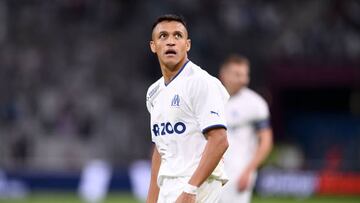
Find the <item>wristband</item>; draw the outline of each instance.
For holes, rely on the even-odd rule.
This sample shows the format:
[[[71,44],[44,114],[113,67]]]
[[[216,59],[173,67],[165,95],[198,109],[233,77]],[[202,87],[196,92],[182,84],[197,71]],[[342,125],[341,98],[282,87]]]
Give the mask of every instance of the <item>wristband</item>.
[[[196,186],[190,185],[192,184],[187,183],[184,188],[183,191],[183,192],[194,195],[197,195],[198,187]]]

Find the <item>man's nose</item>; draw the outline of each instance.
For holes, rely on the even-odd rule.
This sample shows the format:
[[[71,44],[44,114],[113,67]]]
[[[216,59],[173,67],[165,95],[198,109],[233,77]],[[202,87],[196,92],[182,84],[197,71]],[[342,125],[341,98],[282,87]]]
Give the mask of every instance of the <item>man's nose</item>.
[[[169,37],[167,43],[168,46],[174,46],[175,44],[175,39],[173,37]]]

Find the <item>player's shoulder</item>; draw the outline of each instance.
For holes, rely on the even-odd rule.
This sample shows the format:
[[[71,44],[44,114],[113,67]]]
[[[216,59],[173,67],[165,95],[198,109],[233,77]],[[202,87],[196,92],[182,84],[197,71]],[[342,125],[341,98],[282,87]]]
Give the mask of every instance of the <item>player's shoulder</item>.
[[[205,70],[203,69],[199,66],[195,64],[190,61],[189,63],[188,80],[189,84],[198,83],[198,82],[205,83],[210,82],[210,83],[214,82],[216,83],[220,82],[219,80],[211,75]]]
[[[163,78],[162,77],[160,78],[156,81],[150,85],[147,91],[146,97],[149,98],[150,98],[158,92],[162,81],[163,81]]]
[[[220,81],[220,80],[210,74],[205,70],[193,63],[191,63],[188,71],[187,80],[185,84],[186,89],[190,91],[191,92],[195,92],[195,94],[200,94],[206,92],[212,92],[216,91],[216,92],[220,93],[221,96],[227,100],[228,100],[229,96],[229,95],[225,88]]]
[[[258,93],[255,91],[251,89],[246,87],[246,88],[243,89],[242,92],[247,99],[252,101],[253,102],[257,104],[259,104],[263,105],[263,104],[267,105],[267,103],[263,97]]]

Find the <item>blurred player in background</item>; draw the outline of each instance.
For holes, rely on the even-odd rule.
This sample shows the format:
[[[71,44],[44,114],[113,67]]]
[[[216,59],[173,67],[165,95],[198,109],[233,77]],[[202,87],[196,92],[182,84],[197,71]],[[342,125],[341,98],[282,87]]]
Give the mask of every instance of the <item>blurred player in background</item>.
[[[257,169],[262,162],[267,157],[271,150],[272,146],[272,131],[269,120],[269,111],[268,106],[264,99],[255,92],[247,87],[249,80],[249,74],[250,64],[248,59],[244,57],[236,55],[232,55],[224,61],[220,69],[220,78],[230,95],[230,99],[226,106],[226,118],[228,126],[228,133],[229,147],[224,156],[225,160],[225,170],[229,178],[229,182],[225,185],[222,197],[220,202],[227,203],[246,203],[250,202],[253,188],[255,182]]]
[[[185,22],[181,17],[174,15],[165,15],[158,18],[153,27],[150,45],[151,51],[157,55],[163,77],[150,86],[147,93],[147,107],[151,116],[151,128],[152,140],[155,144],[152,159],[152,170],[151,179],[147,202],[171,203],[175,202],[179,203],[208,202],[215,203],[219,201],[222,190],[222,186],[228,180],[224,173],[222,158],[228,146],[224,113],[225,104],[230,96],[219,80],[212,76],[188,59],[187,53],[190,49],[190,40]]]

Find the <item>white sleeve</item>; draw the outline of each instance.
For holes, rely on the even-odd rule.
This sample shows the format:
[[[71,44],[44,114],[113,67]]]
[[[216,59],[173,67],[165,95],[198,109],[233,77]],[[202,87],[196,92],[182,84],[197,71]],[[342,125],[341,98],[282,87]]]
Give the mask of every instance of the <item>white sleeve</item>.
[[[261,97],[257,103],[257,107],[256,120],[262,120],[269,119],[269,109],[267,104],[265,100],[263,99]]]
[[[151,103],[150,104],[148,93],[146,96],[146,106],[149,113],[150,113]]]
[[[259,130],[261,129],[268,128],[271,126],[270,123],[269,109],[267,104],[265,100],[261,98],[260,97],[257,103],[257,106],[256,111],[257,109],[256,115],[255,122],[254,120],[255,129]]]
[[[159,86],[158,85],[154,87],[153,86],[155,85],[151,85],[148,89],[146,95],[146,106],[149,113],[151,113],[153,105],[153,103],[152,105],[154,95],[157,91],[159,88]]]
[[[227,92],[220,82],[215,78],[202,78],[198,77],[193,80],[190,85],[190,101],[195,115],[200,128],[203,133],[206,133],[208,130],[216,128],[226,128],[225,116],[225,112],[224,108],[229,96]]]
[[[146,94],[146,106],[149,113],[150,113],[151,104],[150,101],[149,92],[149,88]]]

